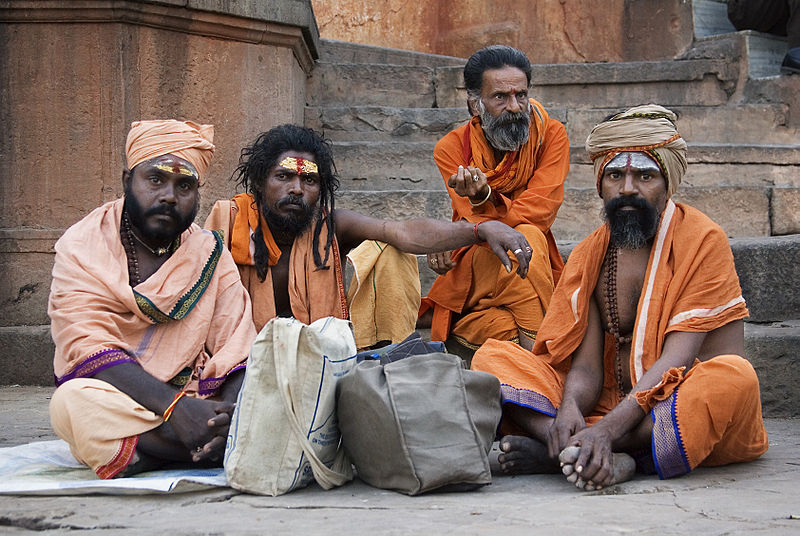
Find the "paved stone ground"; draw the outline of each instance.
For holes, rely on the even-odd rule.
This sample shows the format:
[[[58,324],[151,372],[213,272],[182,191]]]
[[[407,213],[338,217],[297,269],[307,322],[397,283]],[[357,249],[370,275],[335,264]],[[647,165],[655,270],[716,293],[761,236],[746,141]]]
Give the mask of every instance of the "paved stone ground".
[[[637,476],[634,480],[599,492],[581,493],[555,475],[496,477],[492,485],[470,493],[430,494],[415,498],[372,488],[357,480],[341,488],[326,492],[315,486],[276,498],[247,495],[226,489],[167,496],[123,497],[95,496],[63,497],[24,497],[0,496],[0,533],[55,533],[90,530],[108,533],[209,534],[405,534],[409,533],[450,534],[530,533],[567,535],[622,534],[800,534],[800,501],[796,490],[800,474],[800,419],[768,419],[771,448],[766,455],[756,462],[719,468],[700,469],[685,477],[664,481],[651,476]],[[53,438],[47,415],[47,404],[52,388],[4,387],[0,389],[0,447]]]

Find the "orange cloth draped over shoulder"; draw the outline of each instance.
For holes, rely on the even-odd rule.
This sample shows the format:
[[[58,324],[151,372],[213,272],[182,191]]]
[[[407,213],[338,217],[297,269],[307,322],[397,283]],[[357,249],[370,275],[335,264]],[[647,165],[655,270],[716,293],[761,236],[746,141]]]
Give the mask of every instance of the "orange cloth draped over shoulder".
[[[67,230],[55,245],[56,254],[48,310],[55,347],[54,366],[59,404],[51,407],[51,420],[55,429],[70,445],[77,458],[86,462],[103,478],[114,476],[130,463],[138,435],[159,425],[162,418],[141,407],[126,395],[119,393],[120,403],[107,405],[92,395],[85,399],[63,393],[87,379],[102,386],[93,393],[116,391],[110,384],[91,378],[100,371],[124,363],[136,363],[158,380],[179,385],[191,396],[214,397],[231,373],[244,367],[255,335],[249,297],[241,284],[235,263],[223,246],[221,236],[193,225],[181,235],[180,246],[155,273],[133,288],[129,284],[127,257],[120,238],[120,226],[124,200],[120,199],[101,206]],[[125,408],[140,407],[136,416]],[[90,412],[84,411],[89,405],[95,409]]]
[[[434,150],[434,159],[441,173],[451,199],[453,210],[453,221],[465,220],[476,223],[495,219],[515,228],[527,225],[535,227],[543,236],[544,242],[535,237],[528,239],[534,249],[534,262],[529,270],[527,289],[517,289],[507,295],[526,293],[532,298],[539,300],[542,314],[546,311],[553,286],[564,266],[550,228],[563,201],[565,179],[569,170],[569,142],[564,125],[550,117],[544,107],[531,98],[531,121],[529,139],[518,151],[507,152],[499,162],[484,135],[478,117],[473,117],[469,123],[452,131],[439,141]],[[470,326],[451,326],[453,315],[464,314],[470,304],[481,300],[476,285],[484,276],[497,281],[496,286],[506,288],[519,282],[505,281],[505,277],[497,268],[500,264],[493,255],[475,256],[481,245],[454,250],[453,258],[457,263],[456,267],[436,279],[427,297],[423,298],[420,314],[433,307],[432,340],[445,340],[451,332],[475,346],[486,340],[486,334],[515,333],[519,327],[526,333],[535,334],[541,321],[510,316],[500,319],[494,314],[488,314],[485,322],[469,321]],[[446,183],[459,167],[475,166],[485,173],[493,192],[491,200],[475,208],[467,198],[459,196]],[[543,252],[545,262],[537,262]]]
[[[631,384],[635,385],[646,371],[660,358],[666,336],[673,331],[707,332],[748,316],[727,238],[722,229],[698,210],[669,200],[660,222],[651,252],[638,305],[630,356]],[[740,356],[719,356],[695,365],[688,371],[672,368],[653,389],[635,394],[637,401],[646,412],[651,412],[654,423],[653,458],[661,478],[682,474],[701,464],[714,465],[755,459],[767,450],[767,440],[762,421],[758,381],[750,363]],[[486,343],[473,357],[472,368],[496,375],[501,381],[504,403],[518,404],[551,416],[556,414],[573,353],[579,346],[587,329],[589,301],[598,279],[609,240],[608,226],[603,225],[580,243],[571,254],[531,353],[511,343],[493,340]],[[604,380],[600,399],[586,420],[592,425],[617,405],[621,396],[615,376],[615,347],[612,335],[606,332],[604,350]]]
[[[258,213],[252,194],[237,194],[232,200],[222,200],[216,202],[204,225],[206,229],[223,230],[227,244],[238,267],[242,282],[250,295],[253,305],[253,320],[258,331],[276,315],[271,269],[267,271],[264,281],[259,279],[253,260],[255,231],[259,226],[269,254],[268,265],[273,266],[280,260],[281,252],[262,216]],[[330,251],[330,256],[326,267],[318,269],[313,257],[313,230],[315,223],[308,230],[294,240],[289,259],[289,285],[288,289],[292,314],[299,321],[309,324],[318,319],[330,316],[348,319],[347,301],[344,289],[338,242],[334,236]],[[327,227],[323,224],[319,239],[320,257],[324,259],[324,248],[327,238]]]

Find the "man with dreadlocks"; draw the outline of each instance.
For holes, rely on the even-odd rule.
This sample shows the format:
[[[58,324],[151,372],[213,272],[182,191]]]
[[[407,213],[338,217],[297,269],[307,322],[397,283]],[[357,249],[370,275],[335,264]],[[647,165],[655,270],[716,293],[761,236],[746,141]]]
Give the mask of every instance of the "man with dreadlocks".
[[[593,490],[631,478],[636,468],[667,478],[685,474],[700,465],[711,466],[754,460],[767,450],[768,443],[762,420],[758,380],[751,364],[744,357],[743,319],[747,314],[727,237],[721,228],[696,209],[670,200],[687,168],[686,144],[675,128],[676,115],[659,105],[644,105],[617,114],[595,126],[585,145],[593,160],[598,192],[603,200],[606,223],[583,240],[571,253],[531,354],[508,342],[490,341],[475,353],[473,368],[497,375],[504,395],[500,466],[507,473],[557,471],[560,459],[562,472],[580,489]]]
[[[329,145],[313,130],[292,125],[282,125],[260,135],[252,146],[243,149],[240,164],[235,173],[238,183],[248,191],[234,197],[232,201],[217,201],[206,222],[206,228],[223,230],[244,284],[252,298],[254,323],[259,331],[274,316],[293,317],[307,324],[324,317],[348,318],[348,296],[351,302],[357,347],[363,348],[385,340],[400,341],[413,331],[419,302],[419,278],[415,257],[398,252],[386,243],[408,253],[422,253],[486,242],[510,273],[515,263],[519,275],[525,278],[531,250],[523,235],[498,222],[478,224],[421,219],[398,222],[375,219],[353,211],[334,209],[334,194],[339,184]],[[355,266],[355,281],[345,296],[340,258],[349,252]],[[359,290],[354,288],[371,271],[375,274]],[[506,253],[513,250],[513,264]],[[376,289],[372,281],[382,281]]]

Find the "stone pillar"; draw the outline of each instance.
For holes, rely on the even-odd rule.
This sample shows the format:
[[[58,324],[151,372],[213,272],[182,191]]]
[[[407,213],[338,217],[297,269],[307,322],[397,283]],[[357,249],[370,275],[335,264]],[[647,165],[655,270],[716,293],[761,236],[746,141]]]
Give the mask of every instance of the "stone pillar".
[[[235,187],[229,180],[243,146],[252,142],[259,133],[281,123],[303,123],[306,80],[317,54],[319,36],[309,0],[238,0],[169,0],[146,2],[118,0],[65,1],[47,0],[0,0],[0,123],[4,131],[0,139],[0,287],[0,383],[49,383],[52,379],[52,352],[46,312],[54,243],[63,231],[97,206],[122,195],[121,174],[124,164],[124,141],[132,120],[174,118],[214,124],[216,152],[201,192],[200,222],[216,199],[231,197]]]

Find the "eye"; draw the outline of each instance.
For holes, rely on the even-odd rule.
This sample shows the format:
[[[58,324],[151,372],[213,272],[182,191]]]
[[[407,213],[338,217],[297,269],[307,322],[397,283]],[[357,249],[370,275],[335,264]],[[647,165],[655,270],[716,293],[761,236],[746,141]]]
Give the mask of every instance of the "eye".
[[[646,181],[648,181],[652,179],[652,174],[649,172],[643,172],[641,175],[641,180]]]
[[[153,175],[148,178],[148,180],[153,184],[159,184],[162,182],[160,177],[157,175]]]
[[[618,171],[610,171],[606,173],[606,176],[612,179],[618,179],[621,177],[621,173]]]
[[[527,91],[522,91],[517,93],[517,99],[521,101],[527,100],[528,96]]]
[[[303,178],[306,183],[311,184],[316,184],[318,181],[318,177],[315,175],[303,175]]]

